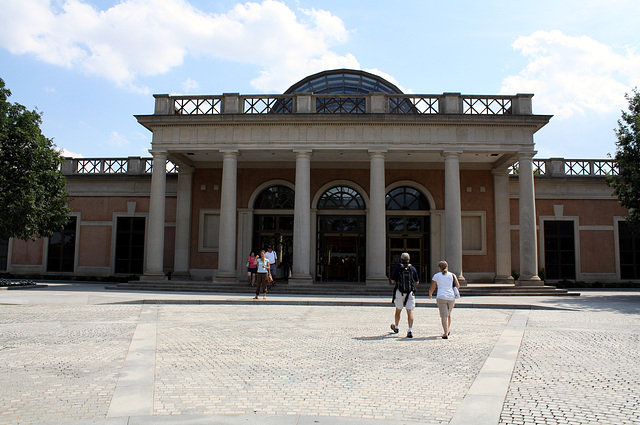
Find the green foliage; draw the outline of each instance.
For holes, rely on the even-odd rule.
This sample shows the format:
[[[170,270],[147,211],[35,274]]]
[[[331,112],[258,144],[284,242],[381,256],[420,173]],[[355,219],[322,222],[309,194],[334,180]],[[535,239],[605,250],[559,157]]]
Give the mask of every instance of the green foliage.
[[[626,94],[625,96],[629,103],[628,112],[622,111],[622,117],[618,122],[618,127],[615,132],[618,139],[616,153],[614,159],[619,169],[619,175],[607,177],[607,181],[614,191],[621,205],[629,210],[627,221],[634,233],[640,234],[640,94],[635,87],[632,95]]]
[[[30,112],[22,105],[6,101],[11,93],[5,86],[4,81],[0,78],[0,239],[16,238],[26,240],[51,235],[62,228],[68,220],[69,208],[67,204],[66,180],[60,168],[64,159],[55,149],[51,139],[46,138],[40,130],[41,114],[35,110]]]

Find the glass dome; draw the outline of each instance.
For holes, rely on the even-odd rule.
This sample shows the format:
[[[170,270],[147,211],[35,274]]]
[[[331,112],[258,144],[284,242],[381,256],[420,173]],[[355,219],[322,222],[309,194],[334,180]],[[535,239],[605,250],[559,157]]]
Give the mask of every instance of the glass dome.
[[[284,94],[306,93],[323,94],[363,94],[378,93],[403,94],[401,90],[393,84],[382,78],[373,74],[364,71],[344,69],[324,71],[307,77],[291,86]]]

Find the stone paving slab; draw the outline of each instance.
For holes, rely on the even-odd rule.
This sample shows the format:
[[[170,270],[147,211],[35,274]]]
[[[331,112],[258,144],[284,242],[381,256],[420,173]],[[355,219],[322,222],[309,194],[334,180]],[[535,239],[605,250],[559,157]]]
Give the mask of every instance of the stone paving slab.
[[[226,424],[276,423],[281,424],[444,424],[465,417],[501,424],[640,423],[640,317],[637,306],[623,297],[606,295],[575,310],[495,309],[455,308],[451,339],[442,341],[437,308],[417,308],[413,339],[406,339],[406,317],[403,313],[400,334],[392,334],[388,327],[393,315],[393,307],[360,306],[270,305],[264,303],[183,305],[98,305],[103,296],[89,291],[84,294],[48,294],[51,303],[43,304],[27,297],[21,305],[0,305],[0,424],[183,424],[217,423]]]

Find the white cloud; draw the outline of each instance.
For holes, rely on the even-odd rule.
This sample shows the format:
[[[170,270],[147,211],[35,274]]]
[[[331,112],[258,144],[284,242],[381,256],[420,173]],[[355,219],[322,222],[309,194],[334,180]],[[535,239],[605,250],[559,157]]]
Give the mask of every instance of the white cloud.
[[[62,156],[66,157],[77,158],[84,158],[84,156],[82,154],[76,153],[70,151],[65,148],[63,148],[59,150],[62,155]]]
[[[624,94],[640,83],[640,56],[629,48],[623,53],[617,53],[610,47],[586,36],[572,37],[556,31],[539,31],[527,37],[519,37],[512,46],[530,59],[528,65],[517,75],[508,76],[503,82],[501,93],[535,93],[536,113],[551,113],[560,118],[568,118],[575,114],[581,114],[591,111],[599,113],[608,113],[623,108],[626,103]]]
[[[129,140],[128,140],[117,132],[113,131],[109,139],[106,143],[110,146],[113,147],[118,148],[129,145],[130,144]]]
[[[199,89],[199,84],[197,81],[190,79],[192,78],[187,78],[182,84],[182,86],[184,93],[188,93],[195,90]]]
[[[15,54],[30,54],[44,62],[99,76],[131,90],[147,92],[147,88],[137,83],[140,77],[162,74],[183,63],[187,54],[200,55],[261,66],[262,71],[252,84],[259,90],[283,90],[298,79],[323,69],[360,66],[352,54],[339,55],[331,50],[332,44],[345,42],[349,34],[340,18],[324,10],[292,10],[283,3],[275,0],[238,4],[226,14],[207,14],[193,7],[185,0],[123,0],[106,10],[101,11],[79,0],[10,0],[3,5],[3,12],[0,16],[0,46]]]

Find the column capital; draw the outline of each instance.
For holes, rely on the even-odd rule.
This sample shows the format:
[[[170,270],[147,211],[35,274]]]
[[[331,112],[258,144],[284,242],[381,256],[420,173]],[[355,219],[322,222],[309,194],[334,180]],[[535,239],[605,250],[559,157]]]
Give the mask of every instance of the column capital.
[[[178,171],[179,174],[191,174],[194,172],[195,168],[195,167],[183,165],[180,165]]]
[[[456,157],[458,158],[462,155],[463,151],[459,150],[455,150],[453,151],[441,151],[441,156],[445,158],[446,159],[452,157]]]
[[[159,159],[165,159],[165,161],[168,157],[168,152],[166,151],[149,150],[149,152],[153,157],[154,159],[158,158]]]
[[[369,156],[381,156],[385,157],[388,152],[388,150],[386,149],[369,149],[368,152]]]
[[[313,150],[309,149],[293,149],[293,153],[297,156],[296,157],[306,156],[311,157],[313,154]]]
[[[238,156],[240,155],[240,151],[236,149],[220,149],[219,152],[225,156],[230,156],[230,155],[234,156]]]
[[[537,151],[532,151],[527,152],[518,152],[517,156],[518,158],[518,160],[527,159],[533,159],[533,158],[537,153]]]

